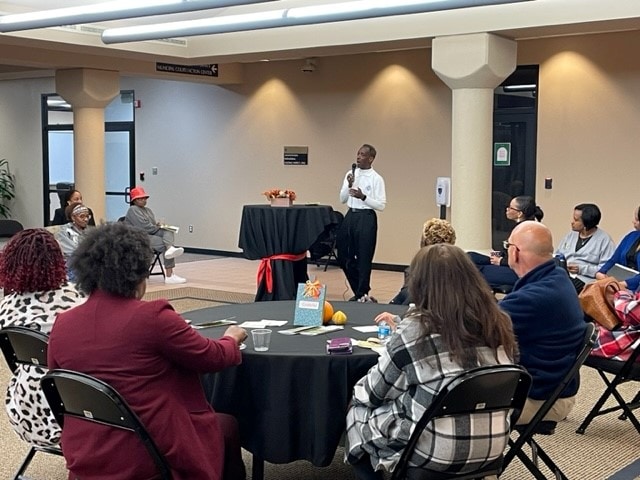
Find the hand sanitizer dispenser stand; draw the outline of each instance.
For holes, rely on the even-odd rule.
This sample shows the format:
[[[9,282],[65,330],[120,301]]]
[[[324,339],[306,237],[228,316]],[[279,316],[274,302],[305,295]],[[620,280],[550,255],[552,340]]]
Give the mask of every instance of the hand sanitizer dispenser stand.
[[[451,181],[450,177],[438,177],[436,183],[436,192],[435,190],[436,203],[440,208],[440,218],[445,220],[446,216],[446,207],[450,207],[450,195]]]

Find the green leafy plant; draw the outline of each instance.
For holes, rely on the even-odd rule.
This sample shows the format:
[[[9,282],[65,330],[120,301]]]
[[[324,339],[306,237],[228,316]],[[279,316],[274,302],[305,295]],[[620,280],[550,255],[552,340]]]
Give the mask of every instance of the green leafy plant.
[[[11,174],[8,161],[5,159],[0,159],[0,217],[9,218],[11,212],[7,202],[15,198],[15,191],[14,176]]]

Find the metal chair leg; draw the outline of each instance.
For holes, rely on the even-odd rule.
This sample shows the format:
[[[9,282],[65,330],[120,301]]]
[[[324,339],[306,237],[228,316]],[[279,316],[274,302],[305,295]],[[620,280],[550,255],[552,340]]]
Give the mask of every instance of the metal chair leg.
[[[32,446],[29,450],[22,463],[16,473],[14,477],[14,480],[19,480],[23,478],[22,476],[24,472],[28,467],[36,452],[36,448]]]

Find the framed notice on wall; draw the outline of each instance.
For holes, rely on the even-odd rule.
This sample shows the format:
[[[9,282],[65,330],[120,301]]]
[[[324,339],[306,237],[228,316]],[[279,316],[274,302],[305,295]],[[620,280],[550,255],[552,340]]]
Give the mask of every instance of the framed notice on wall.
[[[304,146],[284,146],[284,165],[308,165],[308,147]]]
[[[511,143],[494,143],[493,162],[493,166],[510,166],[511,150]]]

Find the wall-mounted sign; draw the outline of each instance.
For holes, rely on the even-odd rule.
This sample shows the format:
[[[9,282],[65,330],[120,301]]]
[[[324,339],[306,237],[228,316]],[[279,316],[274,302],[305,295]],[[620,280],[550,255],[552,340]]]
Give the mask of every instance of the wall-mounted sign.
[[[308,165],[308,147],[298,146],[284,146],[284,165]]]
[[[163,72],[183,74],[218,77],[218,64],[192,65],[181,65],[156,62],[156,71]]]
[[[511,152],[511,143],[494,143],[493,166],[510,166]]]

